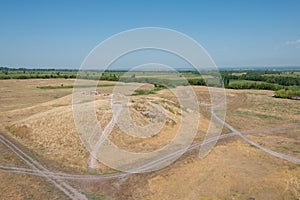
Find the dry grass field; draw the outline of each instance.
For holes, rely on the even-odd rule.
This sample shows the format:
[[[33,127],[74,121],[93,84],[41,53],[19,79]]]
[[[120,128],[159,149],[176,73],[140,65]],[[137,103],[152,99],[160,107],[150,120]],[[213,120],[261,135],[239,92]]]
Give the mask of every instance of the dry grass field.
[[[189,151],[173,164],[161,170],[149,173],[133,175],[126,178],[115,187],[115,183],[96,181],[92,182],[80,181],[73,182],[85,193],[102,194],[108,198],[123,199],[248,199],[252,197],[256,199],[300,199],[300,166],[272,156],[252,146],[235,136],[227,139],[220,140],[212,151],[203,160],[198,157],[199,149]],[[1,130],[8,133],[45,166],[51,170],[82,174],[90,173],[105,174],[116,171],[98,162],[97,168],[91,172],[88,165],[90,155],[77,133],[74,122],[72,111],[72,88],[50,89],[41,89],[36,87],[49,86],[72,85],[74,80],[68,79],[35,79],[33,80],[1,80],[0,117]],[[226,122],[242,132],[252,131],[300,124],[300,101],[272,98],[272,91],[256,90],[226,90],[227,106]],[[129,107],[132,118],[139,124],[144,126],[148,124],[150,119],[141,113],[150,109],[149,101],[159,104],[166,109],[170,122],[156,136],[145,139],[128,136],[115,126],[109,137],[115,144],[130,151],[147,152],[161,147],[172,140],[180,123],[180,114],[177,101],[172,93],[168,89],[163,89],[154,94],[132,96]],[[50,199],[64,199],[63,195],[51,187],[40,178],[32,176],[0,172],[1,181],[0,186],[0,191],[10,191],[1,199],[39,199],[43,197]],[[299,128],[294,128],[246,135],[247,137],[265,147],[275,151],[300,158],[300,133]],[[111,119],[113,114],[107,113],[110,109],[110,97],[100,95],[95,97],[97,110],[97,117],[104,127]],[[0,143],[0,165],[27,167],[18,158]],[[210,121],[210,114],[205,108],[201,108],[201,119],[199,123],[199,133],[195,139],[195,143],[203,138]],[[201,102],[210,103],[207,87],[194,86],[195,93]],[[113,86],[98,89],[100,94],[112,93]],[[231,130],[224,128],[222,134],[228,134]],[[149,89],[153,87],[149,85],[142,89]],[[90,80],[85,83],[90,84]]]
[[[42,178],[29,175],[22,174],[18,174],[7,172],[0,171],[0,178],[1,182],[0,187],[1,195],[0,199],[14,199],[18,200],[27,199],[56,199],[58,200],[63,199],[67,199],[62,192],[58,190],[48,183]],[[8,149],[1,143],[0,146],[0,153],[1,151],[0,161],[1,165],[21,167],[26,169],[26,164],[22,161],[13,153]]]

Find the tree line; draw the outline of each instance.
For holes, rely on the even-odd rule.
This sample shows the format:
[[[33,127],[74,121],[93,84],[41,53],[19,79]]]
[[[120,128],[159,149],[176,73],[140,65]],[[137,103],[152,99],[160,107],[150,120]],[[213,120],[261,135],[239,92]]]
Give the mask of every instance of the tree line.
[[[222,77],[227,79],[238,80],[244,80],[259,81],[268,83],[277,84],[285,86],[300,86],[300,77],[296,77],[279,75],[275,75],[273,71],[272,75],[271,72],[247,72],[243,74],[239,75],[235,75],[231,72],[222,72]],[[265,75],[268,74],[270,75]]]

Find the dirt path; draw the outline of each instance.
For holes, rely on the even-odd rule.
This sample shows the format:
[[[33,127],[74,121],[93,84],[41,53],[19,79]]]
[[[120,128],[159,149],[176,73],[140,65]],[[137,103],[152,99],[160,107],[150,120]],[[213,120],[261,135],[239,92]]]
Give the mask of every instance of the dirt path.
[[[44,177],[47,181],[51,183],[69,197],[70,199],[87,200],[87,199],[84,195],[79,192],[74,188],[65,182],[60,179],[52,177],[52,176],[44,172],[50,172],[45,168],[38,162],[31,157],[15,145],[7,138],[3,135],[0,135],[0,141],[19,157],[22,160],[31,168],[34,170],[37,175]]]
[[[25,162],[31,169],[3,166],[0,165],[0,170],[39,176],[43,177],[49,182],[56,186],[60,190],[66,194],[70,199],[87,199],[84,195],[79,192],[74,188],[62,180],[68,179],[77,180],[104,180],[111,179],[122,178],[131,174],[132,173],[139,173],[147,170],[170,160],[176,156],[185,152],[216,141],[234,136],[238,136],[248,143],[273,156],[298,164],[300,164],[300,159],[277,152],[273,151],[262,146],[254,142],[245,136],[247,134],[251,134],[296,128],[300,127],[300,125],[285,126],[273,128],[269,128],[260,130],[252,130],[241,132],[236,129],[232,126],[221,119],[219,119],[212,109],[211,114],[219,123],[223,124],[232,131],[231,133],[218,136],[207,139],[201,142],[196,143],[187,148],[181,149],[159,159],[146,164],[143,166],[128,173],[123,172],[119,172],[111,174],[95,175],[88,175],[72,174],[56,172],[52,172],[43,167],[43,166],[11,142],[9,138],[5,137],[5,135],[0,135],[0,141]],[[117,114],[106,127],[102,135],[105,137],[110,133],[115,122],[121,109],[117,109]],[[97,152],[98,147],[102,144],[102,136],[96,145],[93,152]],[[90,165],[92,167],[95,165],[91,162]]]
[[[112,131],[115,124],[116,123],[121,111],[122,111],[122,106],[118,104],[114,104],[113,106],[115,107],[115,113],[112,118],[110,122],[107,124],[102,133],[100,138],[96,144],[91,152],[90,157],[89,168],[94,169],[97,167],[97,162],[98,162],[96,158],[97,158],[97,154],[99,150],[99,149],[103,143],[107,138],[108,136]]]
[[[228,128],[234,133],[240,137],[246,142],[250,144],[271,155],[297,164],[300,164],[300,159],[284,154],[277,152],[273,151],[262,146],[246,137],[243,133],[239,131],[232,126],[221,119],[214,113],[213,109],[211,109],[211,113],[214,118],[221,123],[225,125],[224,126]],[[274,128],[269,128],[271,129],[264,129],[264,132],[266,132],[270,130],[274,130]],[[251,133],[255,133],[255,131],[248,131]]]
[[[260,130],[254,130],[243,132],[243,133],[238,131],[228,124],[226,122],[225,127],[229,126],[233,132],[231,133],[225,134],[218,137],[214,137],[201,142],[196,143],[192,145],[187,149],[182,149],[174,152],[166,156],[154,161],[147,164],[129,173],[121,172],[111,174],[93,175],[84,175],[63,173],[47,171],[43,171],[43,174],[39,173],[41,171],[34,169],[30,169],[14,167],[2,166],[0,164],[0,170],[4,171],[8,171],[17,173],[21,173],[39,176],[43,176],[47,175],[53,178],[58,179],[86,180],[105,180],[112,179],[121,178],[125,176],[130,175],[130,173],[138,173],[140,172],[161,164],[161,163],[165,162],[186,151],[192,150],[198,148],[203,145],[223,139],[235,136],[242,136],[242,139],[269,154],[289,161],[295,163],[299,164],[299,159],[276,152],[267,149],[255,143],[244,136],[244,134],[252,134],[277,130],[282,130],[295,128],[300,127],[300,125],[289,126],[285,126]]]

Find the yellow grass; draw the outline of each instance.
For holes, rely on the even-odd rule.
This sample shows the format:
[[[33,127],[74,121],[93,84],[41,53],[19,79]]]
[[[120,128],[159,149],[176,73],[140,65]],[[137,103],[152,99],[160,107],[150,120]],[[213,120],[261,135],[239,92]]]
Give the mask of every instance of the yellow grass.
[[[236,138],[220,141],[207,157],[201,159],[197,157],[198,149],[188,153],[171,166],[160,171],[139,176],[132,176],[124,187],[120,195],[129,193],[137,199],[229,199],[246,199],[253,196],[259,199],[290,199],[299,197],[300,185],[300,168],[292,164],[270,156]],[[2,80],[1,85],[2,96],[0,100],[2,106],[0,115],[1,129],[7,128],[18,141],[29,149],[50,168],[60,170],[84,173],[88,172],[88,165],[89,153],[83,144],[75,128],[71,105],[72,99],[71,95],[72,89],[42,90],[35,86],[61,84],[72,84],[72,80]],[[300,101],[293,101],[285,99],[276,99],[271,97],[272,91],[239,90],[227,90],[227,112],[226,121],[240,131],[255,130],[286,125],[300,124]],[[126,134],[116,126],[109,138],[117,145],[129,151],[148,152],[162,147],[173,139],[180,124],[180,114],[176,97],[168,90],[161,90],[156,94],[137,96],[132,97],[129,107],[132,118],[140,125],[145,126],[150,122],[149,118],[141,115],[141,111],[149,109],[148,100],[162,106],[167,110],[167,114],[173,121],[165,126],[159,134],[145,139],[133,137]],[[294,129],[246,136],[266,147],[280,152],[299,157],[299,129]],[[104,114],[110,110],[109,98],[96,97],[97,113],[101,126],[105,127],[112,117],[111,113]],[[210,114],[205,107],[200,107],[201,113],[201,119],[199,123],[199,132],[194,141],[203,139],[210,123]],[[207,87],[194,86],[195,92],[201,103],[211,104]],[[106,173],[113,171],[99,162],[96,173]],[[102,92],[111,93],[114,87],[101,88]],[[2,163],[11,162],[1,158]],[[224,129],[223,134],[229,133],[228,129]],[[148,85],[142,89],[148,89],[152,87]],[[18,163],[12,159],[11,163]]]

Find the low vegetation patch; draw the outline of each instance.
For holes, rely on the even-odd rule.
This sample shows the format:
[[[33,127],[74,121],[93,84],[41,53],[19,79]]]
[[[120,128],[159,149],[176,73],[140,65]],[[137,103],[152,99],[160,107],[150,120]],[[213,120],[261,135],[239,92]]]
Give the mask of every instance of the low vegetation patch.
[[[275,92],[275,97],[280,98],[286,98],[291,99],[293,97],[298,97],[296,96],[300,97],[300,90],[294,90],[286,89],[282,89]]]
[[[131,95],[133,96],[140,95],[144,95],[155,94],[159,91],[165,88],[164,86],[160,86],[159,84],[159,86],[155,85],[155,88],[151,90],[135,90],[134,94]]]
[[[75,88],[86,88],[95,87],[95,85],[76,85],[78,86],[70,85],[62,85],[58,86],[39,86],[36,88],[43,89],[60,89]],[[97,87],[107,87],[116,86],[116,84],[98,84]]]
[[[300,88],[300,73],[299,69],[287,70],[281,69],[277,71],[271,70],[229,70],[231,71],[224,70],[219,73],[219,71],[209,70],[199,72],[195,70],[174,72],[170,71],[117,71],[109,70],[105,71],[89,70],[84,71],[72,70],[42,69],[8,68],[4,67],[0,67],[0,79],[32,79],[73,78],[92,80],[101,80],[112,81],[145,83],[161,85],[168,88],[173,88],[179,86],[195,85],[215,87],[223,87],[233,89],[245,89],[268,90],[276,91],[275,96],[279,98],[291,98],[294,96],[299,96]],[[38,88],[45,89],[54,89],[73,88],[73,85],[62,86],[43,86]],[[152,91],[137,90],[135,95],[148,94],[155,94],[156,90]],[[98,85],[98,87],[113,86],[115,85],[106,84],[108,85]],[[75,86],[78,87],[94,87],[87,85]]]

